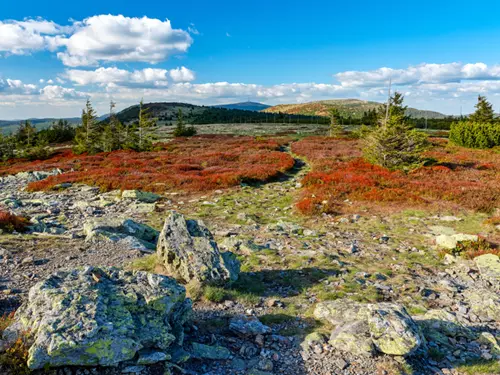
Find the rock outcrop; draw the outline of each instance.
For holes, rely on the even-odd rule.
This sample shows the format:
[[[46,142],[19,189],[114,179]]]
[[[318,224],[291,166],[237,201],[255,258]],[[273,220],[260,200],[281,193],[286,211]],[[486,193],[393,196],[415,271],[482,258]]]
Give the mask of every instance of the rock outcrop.
[[[185,283],[195,281],[205,284],[221,284],[237,280],[240,269],[240,264],[233,253],[229,252],[221,253],[211,233],[202,221],[187,220],[179,213],[173,211],[166,220],[158,241],[157,252],[159,263],[165,267],[169,275]]]
[[[88,267],[69,271],[59,271],[31,288],[28,300],[18,311],[15,316],[15,323],[4,332],[4,340],[11,342],[23,331],[30,330],[34,342],[29,350],[28,365],[31,369],[58,366],[113,366],[136,357],[141,358],[141,363],[149,363],[155,358],[162,360],[171,358],[169,352],[177,345],[181,345],[183,341],[183,326],[187,319],[191,310],[191,301],[185,298],[185,289],[174,280],[168,277],[142,272],[131,272],[110,268]]]
[[[118,243],[129,249],[133,249],[142,251],[149,252],[155,249],[157,239],[159,232],[145,224],[138,223],[130,219],[120,218],[113,219],[109,217],[105,219],[93,219],[86,222],[83,227],[84,233],[86,237],[86,241],[93,241],[104,240]]]
[[[346,299],[318,303],[314,312],[315,318],[326,321],[336,326],[330,338],[329,343],[338,349],[355,353],[359,355],[372,353],[373,347],[384,354],[403,356],[412,354],[420,347],[424,340],[417,325],[402,306],[391,303],[363,304]]]

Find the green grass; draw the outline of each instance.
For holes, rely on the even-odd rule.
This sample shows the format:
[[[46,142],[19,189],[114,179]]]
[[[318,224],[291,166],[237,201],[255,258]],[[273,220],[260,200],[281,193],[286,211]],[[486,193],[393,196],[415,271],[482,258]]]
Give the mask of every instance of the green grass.
[[[155,268],[157,264],[157,258],[156,254],[151,254],[135,260],[130,264],[129,268],[133,270],[150,272],[154,272]]]
[[[481,374],[496,375],[500,374],[500,362],[496,360],[477,360],[460,366],[456,369],[461,373],[471,375]]]
[[[203,295],[206,300],[211,301],[209,302],[219,303],[225,300],[226,296],[226,291],[224,288],[212,286],[208,286],[204,288]]]

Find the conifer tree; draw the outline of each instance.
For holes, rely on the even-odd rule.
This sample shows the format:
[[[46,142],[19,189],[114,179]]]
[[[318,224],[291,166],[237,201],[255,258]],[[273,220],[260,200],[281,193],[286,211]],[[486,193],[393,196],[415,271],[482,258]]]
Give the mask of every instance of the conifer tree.
[[[139,105],[138,128],[138,142],[137,151],[147,151],[152,149],[152,136],[150,132],[150,128],[154,126],[156,121],[151,116],[149,110],[145,108],[143,101],[142,99]]]
[[[380,111],[379,122],[379,126],[365,137],[363,153],[365,158],[370,162],[392,170],[394,169],[409,170],[417,167],[421,165],[421,154],[428,146],[427,138],[425,134],[412,128],[407,120],[406,113],[406,108],[403,104],[404,97],[400,93],[396,92],[390,99],[387,120],[385,111]]]
[[[340,120],[341,116],[339,111],[337,108],[333,108],[331,109],[330,110],[330,136],[333,137],[339,136],[343,131],[343,129],[341,125],[340,124]]]
[[[476,110],[469,118],[470,122],[485,123],[490,123],[494,122],[494,113],[493,109],[492,104],[487,101],[486,97],[479,95],[477,104],[475,106]]]
[[[100,148],[99,146],[99,142],[96,142],[98,134],[97,123],[97,117],[96,113],[91,104],[90,99],[87,99],[86,105],[82,112],[82,122],[81,126],[77,128],[75,139],[74,152],[79,154],[84,152],[93,153],[98,152]]]

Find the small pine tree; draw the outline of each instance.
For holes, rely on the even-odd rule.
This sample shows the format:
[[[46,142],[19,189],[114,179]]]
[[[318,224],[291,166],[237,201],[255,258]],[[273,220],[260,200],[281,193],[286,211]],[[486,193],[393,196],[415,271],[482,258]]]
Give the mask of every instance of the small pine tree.
[[[35,127],[31,125],[30,121],[26,120],[25,122],[20,124],[16,135],[18,146],[21,149],[29,150],[35,143],[35,138],[37,131]]]
[[[75,139],[74,141],[75,143],[73,148],[74,152],[78,154],[86,152],[91,153],[99,152],[101,148],[97,138],[98,138],[99,134],[97,123],[97,117],[96,113],[91,104],[90,99],[87,99],[86,105],[82,112],[82,122],[81,126],[77,128]]]
[[[330,109],[330,136],[332,137],[336,137],[342,134],[343,133],[343,129],[341,125],[340,124],[340,120],[341,116],[339,111],[337,108],[334,108]]]
[[[151,115],[148,109],[146,109],[144,104],[142,99],[139,105],[138,128],[138,144],[137,151],[148,151],[152,149],[152,136],[150,131],[157,121],[151,117]]]
[[[195,135],[197,132],[194,126],[186,127],[186,126],[184,122],[182,110],[179,107],[177,118],[177,122],[176,127],[173,132],[174,137],[187,137]]]
[[[387,121],[385,111],[380,117],[380,125],[365,137],[363,151],[365,159],[374,164],[379,165],[392,170],[398,169],[407,170],[413,169],[421,165],[421,154],[428,146],[427,135],[412,128],[407,121],[406,112],[406,106],[403,106],[403,96],[396,92],[391,98],[389,102],[389,108]]]
[[[486,97],[479,95],[477,104],[475,106],[476,110],[469,118],[470,122],[485,123],[490,123],[494,122],[494,113],[493,109],[492,104],[487,101]]]

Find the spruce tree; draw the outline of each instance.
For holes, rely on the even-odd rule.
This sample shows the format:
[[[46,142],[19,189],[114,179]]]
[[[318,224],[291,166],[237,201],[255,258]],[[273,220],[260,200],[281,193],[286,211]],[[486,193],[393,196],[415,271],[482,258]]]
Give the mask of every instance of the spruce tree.
[[[477,104],[475,106],[476,110],[469,118],[470,122],[485,123],[490,123],[494,122],[494,113],[493,109],[492,104],[487,101],[486,97],[479,95]]]
[[[97,124],[97,117],[96,113],[91,104],[90,99],[87,99],[86,105],[82,112],[82,122],[81,126],[77,128],[75,139],[75,144],[73,148],[74,152],[78,154],[86,152],[91,153],[99,152],[101,150],[100,143],[98,140],[99,134],[99,130]]]
[[[406,108],[403,104],[404,97],[400,93],[396,92],[390,99],[387,119],[385,111],[379,111],[379,126],[367,135],[364,141],[364,146],[363,151],[365,159],[374,164],[379,165],[392,170],[396,169],[407,170],[413,169],[421,165],[421,154],[428,146],[427,138],[425,134],[412,128],[406,116]]]
[[[149,110],[145,108],[143,101],[142,99],[139,105],[138,128],[138,144],[137,151],[148,151],[152,149],[152,136],[150,130],[154,126],[156,121],[151,116]]]
[[[330,109],[330,136],[333,137],[340,136],[338,135],[342,134],[343,130],[342,126],[340,124],[340,120],[341,116],[339,111],[337,108],[334,108]]]

